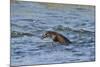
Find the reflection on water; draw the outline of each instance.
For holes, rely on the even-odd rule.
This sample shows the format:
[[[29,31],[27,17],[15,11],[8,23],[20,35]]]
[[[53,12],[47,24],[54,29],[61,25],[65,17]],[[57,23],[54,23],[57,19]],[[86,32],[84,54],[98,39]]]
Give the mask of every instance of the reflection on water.
[[[90,61],[94,61],[95,59],[95,37],[94,39],[95,31],[94,25],[95,23],[94,13],[95,7],[93,6],[86,6],[74,5],[52,4],[42,3],[24,2],[17,2],[13,4],[11,4],[11,64],[12,66],[25,65],[45,64],[62,63],[73,62]],[[60,33],[67,37],[67,38],[73,42],[73,43],[66,46],[56,43],[55,43],[50,40],[43,40],[42,41],[41,36],[45,31],[49,31],[47,30],[55,31]]]

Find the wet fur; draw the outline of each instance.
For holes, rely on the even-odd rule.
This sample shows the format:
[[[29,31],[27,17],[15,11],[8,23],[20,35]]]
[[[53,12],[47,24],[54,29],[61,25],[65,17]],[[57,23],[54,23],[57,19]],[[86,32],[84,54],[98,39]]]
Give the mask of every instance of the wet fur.
[[[56,32],[51,31],[47,31],[45,34],[45,37],[43,38],[50,37],[53,39],[54,42],[58,42],[62,44],[68,44],[72,42],[64,36]],[[50,34],[49,35],[49,36],[46,35]],[[52,38],[52,37],[53,37],[54,38]]]

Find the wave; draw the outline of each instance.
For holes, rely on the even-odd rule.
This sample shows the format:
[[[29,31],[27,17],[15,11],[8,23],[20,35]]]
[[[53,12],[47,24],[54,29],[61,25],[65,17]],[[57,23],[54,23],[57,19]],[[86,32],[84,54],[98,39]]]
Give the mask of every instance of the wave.
[[[18,37],[29,36],[33,36],[33,34],[31,33],[20,32],[16,31],[12,31],[11,34],[12,39],[13,38]]]
[[[78,34],[82,33],[80,34],[88,34],[86,35],[90,34],[88,35],[93,34],[95,34],[95,32],[89,30],[81,29],[75,29],[68,27],[63,27],[65,28],[60,27],[58,28],[53,28],[54,31],[59,31],[66,32],[64,31],[72,32],[73,34],[73,32]],[[11,31],[11,37],[13,38],[17,37],[30,36],[36,36],[32,33],[28,32],[29,33],[25,32],[13,31]],[[42,32],[42,31],[41,30],[41,32]]]
[[[79,28],[79,29],[71,27],[65,27],[61,25],[60,25],[53,27],[54,30],[63,31],[70,31],[80,33],[95,33],[95,31],[87,30],[83,28]]]

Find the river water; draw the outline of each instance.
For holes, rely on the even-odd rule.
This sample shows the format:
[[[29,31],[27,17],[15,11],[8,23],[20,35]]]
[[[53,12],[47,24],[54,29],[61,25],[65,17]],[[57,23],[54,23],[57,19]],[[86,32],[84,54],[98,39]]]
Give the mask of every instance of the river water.
[[[95,61],[95,8],[94,6],[84,5],[79,5],[61,4],[46,3],[32,2],[22,2],[20,1],[13,4],[11,4],[11,64],[12,66],[29,65],[48,64],[67,63],[82,62]],[[49,31],[55,31],[62,34],[70,40],[72,41],[72,44],[70,44],[67,46],[52,42],[52,40],[50,39],[44,39],[46,40],[41,39],[41,35],[46,31]]]

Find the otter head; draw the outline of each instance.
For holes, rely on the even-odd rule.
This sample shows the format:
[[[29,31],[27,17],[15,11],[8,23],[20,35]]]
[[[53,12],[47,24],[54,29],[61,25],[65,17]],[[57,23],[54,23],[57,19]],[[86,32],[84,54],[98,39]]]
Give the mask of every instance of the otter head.
[[[46,38],[50,38],[53,39],[57,36],[55,35],[50,31],[48,31],[46,32],[42,35],[42,39]]]

